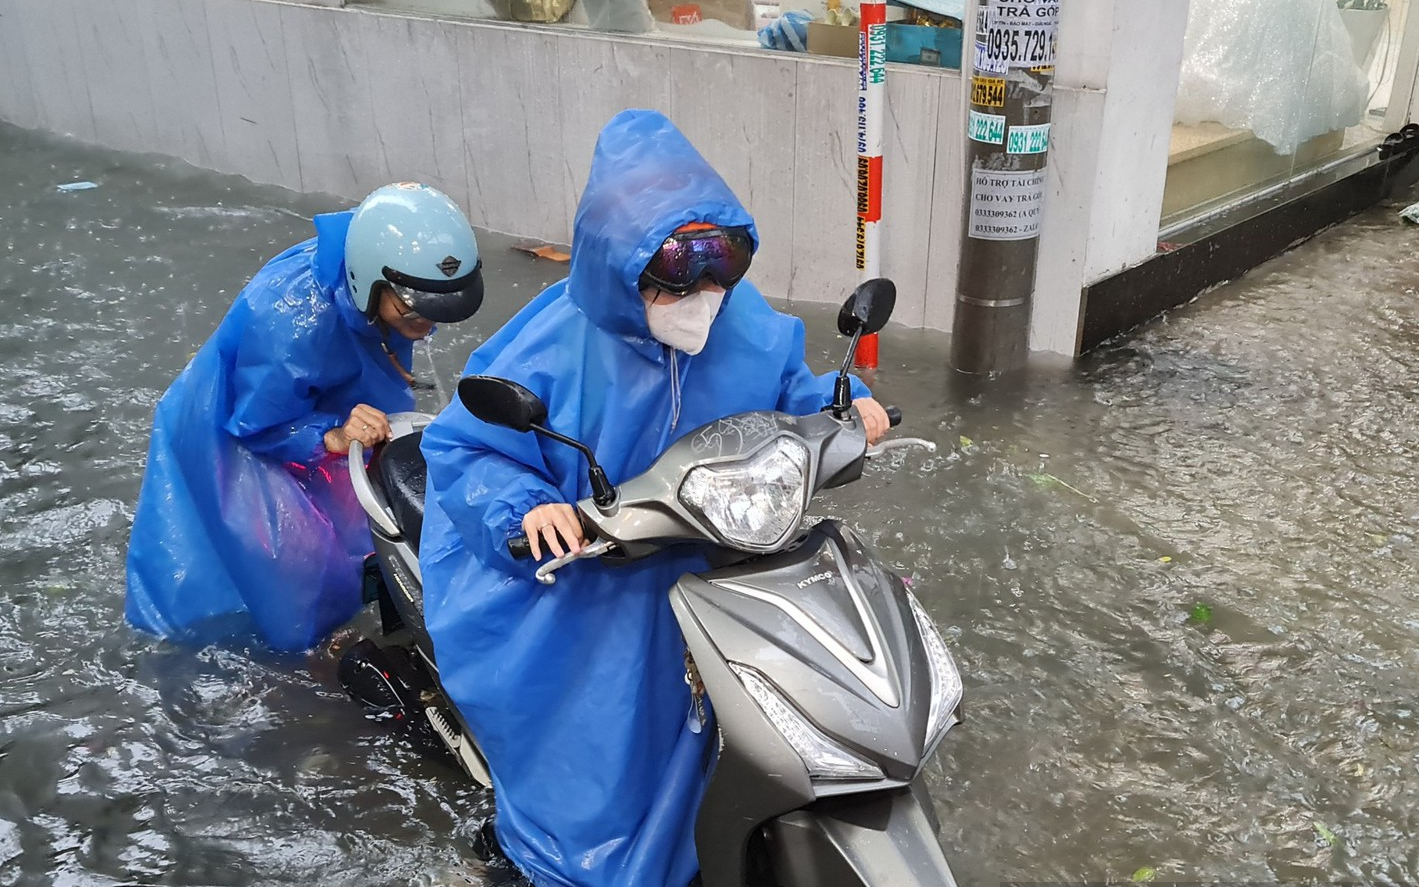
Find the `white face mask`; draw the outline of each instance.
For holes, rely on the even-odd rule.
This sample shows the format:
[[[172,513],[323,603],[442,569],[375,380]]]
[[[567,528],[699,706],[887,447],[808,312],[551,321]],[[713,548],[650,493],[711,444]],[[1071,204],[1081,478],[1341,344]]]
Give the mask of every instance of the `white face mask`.
[[[646,305],[647,323],[654,338],[664,344],[691,355],[697,355],[705,346],[711,325],[717,316],[725,294],[720,291],[702,290],[687,296],[656,301]]]

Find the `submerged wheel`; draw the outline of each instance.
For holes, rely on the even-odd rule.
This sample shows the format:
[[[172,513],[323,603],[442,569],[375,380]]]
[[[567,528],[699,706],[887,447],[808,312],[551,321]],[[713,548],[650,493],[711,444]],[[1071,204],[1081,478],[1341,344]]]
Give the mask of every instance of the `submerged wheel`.
[[[437,692],[432,680],[414,652],[405,647],[393,646],[382,647],[367,637],[353,646],[339,659],[338,677],[348,693],[364,707],[368,719],[390,726],[410,738],[422,752],[443,757],[447,755],[444,743],[433,730],[424,714],[425,699]]]

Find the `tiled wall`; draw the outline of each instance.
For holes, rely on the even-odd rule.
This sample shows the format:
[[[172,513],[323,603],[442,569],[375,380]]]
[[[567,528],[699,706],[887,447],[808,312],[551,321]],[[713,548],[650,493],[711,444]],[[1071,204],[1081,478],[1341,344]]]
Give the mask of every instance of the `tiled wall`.
[[[354,200],[386,181],[425,180],[460,200],[479,227],[565,243],[600,125],[626,107],[655,107],[671,115],[755,213],[764,241],[754,276],[766,293],[795,300],[836,303],[856,281],[853,267],[856,67],[849,61],[762,52],[704,49],[648,40],[484,22],[450,21],[259,0],[0,0],[0,119],[122,149],[161,152],[203,166],[298,190],[327,192]],[[950,330],[961,225],[962,84],[959,74],[893,65],[889,73],[883,269],[899,286],[897,323]],[[1033,347],[1072,353],[1102,94],[1066,88],[1057,90],[1056,131],[1044,234],[1057,242],[1043,249]],[[1075,167],[1088,171],[1088,187],[1072,187],[1067,178]]]

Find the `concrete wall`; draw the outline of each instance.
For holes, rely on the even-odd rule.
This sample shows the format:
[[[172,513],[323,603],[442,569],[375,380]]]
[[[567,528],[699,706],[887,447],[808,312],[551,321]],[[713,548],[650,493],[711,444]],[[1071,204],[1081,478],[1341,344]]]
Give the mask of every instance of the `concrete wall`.
[[[856,62],[488,22],[454,21],[262,0],[0,0],[0,119],[125,150],[158,152],[265,183],[357,199],[381,183],[409,178],[431,182],[459,200],[479,227],[565,243],[600,125],[623,107],[656,107],[674,118],[756,215],[764,240],[754,277],[769,295],[811,302],[838,302],[853,285]],[[1080,314],[1080,289],[1090,276],[1143,260],[1154,247],[1177,63],[1165,46],[1181,47],[1181,0],[1111,0],[1065,4],[1049,184],[1031,345],[1036,349],[1074,354]],[[893,65],[889,72],[883,269],[899,285],[898,323],[947,330],[951,327],[961,222],[964,85],[959,73]],[[1119,56],[1128,68],[1114,76]]]
[[[1050,162],[1030,342],[1031,350],[1076,354],[1082,317],[1081,287],[1141,262],[1155,254],[1167,167],[1170,135],[1188,13],[1188,0],[1091,0],[1062,4]]]

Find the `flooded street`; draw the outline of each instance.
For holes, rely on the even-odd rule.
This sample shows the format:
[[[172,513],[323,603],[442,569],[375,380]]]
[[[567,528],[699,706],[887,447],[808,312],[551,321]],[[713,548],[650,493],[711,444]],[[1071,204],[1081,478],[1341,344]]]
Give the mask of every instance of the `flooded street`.
[[[1017,383],[980,386],[949,376],[944,335],[893,328],[884,333],[877,396],[906,412],[902,433],[935,439],[936,455],[902,454],[815,506],[858,527],[906,576],[942,629],[966,680],[965,722],[948,736],[928,773],[948,856],[962,885],[1075,880],[1419,882],[1419,494],[1419,227],[1400,225],[1396,205],[1380,207],[1076,363],[1045,360]],[[154,404],[262,261],[310,234],[309,215],[342,205],[162,160],[90,148],[0,125],[0,715],[0,885],[490,884],[468,841],[486,803],[449,765],[423,759],[364,718],[339,687],[330,655],[282,657],[170,646],[123,624],[123,563]],[[416,358],[422,408],[437,410],[472,348],[566,267],[513,252],[511,238],[481,235],[489,303],[472,322],[441,330]],[[831,309],[806,307],[810,361],[825,371],[842,355]],[[61,194],[57,184],[95,181],[95,189]]]

